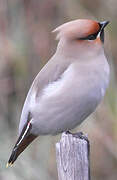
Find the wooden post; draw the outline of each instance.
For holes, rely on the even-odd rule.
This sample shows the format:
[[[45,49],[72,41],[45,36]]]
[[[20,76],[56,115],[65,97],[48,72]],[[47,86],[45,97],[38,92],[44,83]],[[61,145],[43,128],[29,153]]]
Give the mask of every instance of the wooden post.
[[[58,174],[58,179],[61,180],[90,180],[90,171],[89,154],[89,142],[84,139],[80,139],[82,138],[75,137],[71,134],[69,134],[63,133],[61,138],[60,142],[56,143],[56,155]]]

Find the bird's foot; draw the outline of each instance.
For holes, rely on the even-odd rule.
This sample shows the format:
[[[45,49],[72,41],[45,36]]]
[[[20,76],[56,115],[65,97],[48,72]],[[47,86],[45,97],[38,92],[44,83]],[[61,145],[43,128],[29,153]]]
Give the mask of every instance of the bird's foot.
[[[90,149],[90,143],[87,136],[82,133],[83,132],[72,133],[68,130],[64,133],[66,134],[70,134],[74,137],[81,139],[84,139],[87,143],[88,151],[88,155],[89,157]]]
[[[81,132],[77,132],[79,133],[74,133],[73,136],[77,138],[83,139],[87,141],[89,143],[88,137]]]
[[[71,133],[71,132],[67,130],[65,133],[68,134],[74,135],[72,136],[74,137],[86,140],[89,145],[89,142],[88,137],[81,132],[73,133]]]
[[[72,134],[68,129],[66,132],[65,130],[65,134]]]

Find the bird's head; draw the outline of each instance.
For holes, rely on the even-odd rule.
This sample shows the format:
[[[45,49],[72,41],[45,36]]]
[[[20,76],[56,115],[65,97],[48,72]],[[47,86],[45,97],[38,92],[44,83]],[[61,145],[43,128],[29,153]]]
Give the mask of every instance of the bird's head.
[[[53,32],[57,33],[56,39],[63,42],[67,42],[68,45],[70,41],[70,44],[75,43],[73,44],[82,45],[88,47],[96,45],[102,45],[104,42],[104,29],[109,22],[109,21],[98,22],[93,20],[85,19],[80,19],[76,20],[73,21],[69,22],[68,22],[56,28]]]

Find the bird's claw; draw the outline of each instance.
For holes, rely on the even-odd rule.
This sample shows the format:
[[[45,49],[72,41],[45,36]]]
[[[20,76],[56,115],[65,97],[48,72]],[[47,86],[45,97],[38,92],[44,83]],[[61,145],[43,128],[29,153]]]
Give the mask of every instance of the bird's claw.
[[[72,133],[68,130],[64,133],[66,134],[70,134],[74,137],[86,140],[89,145],[89,142],[88,137],[81,132],[73,133]]]

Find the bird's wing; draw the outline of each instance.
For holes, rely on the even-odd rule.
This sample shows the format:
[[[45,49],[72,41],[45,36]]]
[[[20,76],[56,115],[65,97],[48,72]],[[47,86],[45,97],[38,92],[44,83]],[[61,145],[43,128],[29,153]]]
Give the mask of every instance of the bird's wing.
[[[37,98],[40,94],[42,89],[43,91],[44,87],[48,85],[48,84],[53,82],[56,81],[61,78],[62,75],[71,63],[68,59],[68,62],[65,58],[65,60],[61,59],[59,59],[58,62],[56,58],[52,58],[42,69],[38,74],[33,83],[31,88],[31,92],[30,93],[34,92],[32,91],[36,92],[36,96]]]
[[[48,84],[53,82],[59,80],[62,75],[69,66],[71,63],[71,61],[66,59],[60,58],[61,59],[56,59],[56,58],[54,55],[53,57],[42,69],[38,74],[33,82],[31,87],[29,91],[26,99],[24,105],[21,116],[19,128],[19,134],[21,134],[22,130],[27,122],[28,118],[28,115],[30,111],[30,105],[34,103],[32,102],[35,98],[38,99],[39,99],[38,97],[40,96],[42,91]],[[34,99],[32,98],[33,96],[34,94]]]

